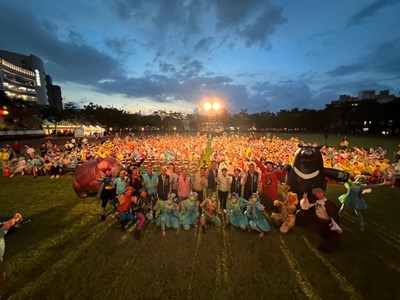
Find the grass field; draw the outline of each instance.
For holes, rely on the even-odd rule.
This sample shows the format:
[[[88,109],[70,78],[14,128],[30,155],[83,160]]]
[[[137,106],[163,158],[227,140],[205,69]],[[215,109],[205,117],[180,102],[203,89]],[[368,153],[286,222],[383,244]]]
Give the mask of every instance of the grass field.
[[[106,222],[99,221],[100,202],[95,198],[79,199],[71,188],[73,175],[66,175],[57,180],[41,177],[36,178],[17,176],[13,178],[0,177],[0,209],[3,215],[12,215],[16,210],[32,218],[32,222],[6,238],[5,263],[7,282],[4,298],[21,299],[254,299],[398,299],[400,294],[400,226],[398,220],[400,205],[400,188],[381,187],[366,196],[371,206],[365,215],[367,224],[365,232],[359,232],[355,217],[351,212],[346,213],[342,223],[344,230],[339,251],[329,255],[318,252],[319,237],[298,227],[286,235],[281,235],[275,227],[264,238],[259,238],[256,233],[243,232],[230,228],[210,228],[204,236],[198,228],[187,231],[167,231],[167,237],[162,238],[160,230],[152,223],[145,227],[142,240],[137,241],[133,238],[132,227],[126,233],[120,230],[115,219],[109,216]],[[335,199],[346,190],[342,185],[329,185],[327,193],[330,199]]]

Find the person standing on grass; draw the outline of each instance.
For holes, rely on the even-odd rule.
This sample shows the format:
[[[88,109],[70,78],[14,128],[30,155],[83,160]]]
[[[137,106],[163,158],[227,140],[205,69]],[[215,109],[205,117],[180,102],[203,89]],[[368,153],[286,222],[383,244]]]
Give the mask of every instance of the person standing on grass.
[[[381,184],[367,185],[366,182],[366,178],[364,175],[360,175],[355,178],[354,182],[350,180],[344,184],[347,189],[347,192],[338,198],[342,205],[339,211],[339,216],[341,216],[344,209],[349,208],[353,208],[357,217],[361,231],[364,231],[365,224],[363,216],[363,210],[365,210],[369,207],[366,201],[362,196],[363,194],[371,191],[371,189],[382,186],[387,182],[379,183]]]
[[[183,168],[182,171],[181,176],[179,176],[178,181],[178,199],[179,203],[178,204],[182,201],[187,199],[192,190],[192,185],[190,177],[188,176],[188,172],[187,168]]]
[[[204,190],[207,186],[207,182],[206,173],[207,168],[205,167],[201,167],[199,170],[194,173],[193,192],[194,190],[197,194],[197,200],[201,203],[203,200]]]
[[[141,174],[140,176],[139,168],[136,166],[135,165],[132,169],[132,173],[130,177],[130,179],[129,186],[133,187],[133,196],[135,196],[139,197],[140,195],[140,191],[143,187],[143,178]]]
[[[102,187],[101,195],[100,197],[102,202],[101,205],[101,220],[104,221],[106,220],[106,207],[108,202],[115,198],[115,188],[116,187],[112,188],[112,175],[111,170],[106,170],[105,173],[105,177],[101,178],[98,179],[103,182]]]
[[[247,201],[253,193],[257,193],[258,185],[260,178],[259,173],[255,171],[255,167],[253,163],[250,163],[248,168],[249,168],[246,174],[244,181],[244,197]]]
[[[237,194],[240,198],[242,194],[243,179],[240,174],[241,172],[242,171],[238,168],[234,168],[234,173],[231,179],[230,192],[233,193]]]
[[[127,185],[129,184],[129,180],[126,176],[127,172],[125,170],[121,170],[123,171],[120,171],[119,175],[117,178],[116,177],[112,183],[115,187],[116,198],[115,198],[113,202],[114,208],[117,203],[117,197],[125,193]]]
[[[149,164],[146,168],[146,172],[143,176],[143,188],[145,188],[153,206],[156,204],[157,198],[158,177],[156,173],[154,172],[153,171],[153,167]]]
[[[221,203],[221,208],[225,213],[226,211],[226,204],[229,191],[230,183],[231,185],[231,180],[230,176],[227,175],[227,167],[226,169],[225,167],[221,169],[221,173],[216,179],[218,190],[218,197]]]
[[[206,172],[206,177],[208,182],[207,185],[208,189],[207,190],[207,196],[211,195],[211,193],[216,192],[217,184],[216,179],[218,176],[217,162],[214,160],[212,160],[209,167]]]
[[[158,198],[165,201],[171,193],[172,191],[172,177],[168,175],[167,174],[167,167],[163,166],[162,166],[160,171],[160,175],[158,177],[158,183],[157,190]]]

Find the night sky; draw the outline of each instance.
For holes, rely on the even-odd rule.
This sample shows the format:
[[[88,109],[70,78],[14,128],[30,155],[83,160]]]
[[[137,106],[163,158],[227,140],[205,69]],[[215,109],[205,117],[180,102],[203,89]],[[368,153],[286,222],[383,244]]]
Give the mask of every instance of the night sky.
[[[45,62],[45,70],[62,89],[63,102],[75,102],[80,106],[92,103],[148,114],[160,109],[190,113],[202,110],[202,101],[216,97],[222,101],[224,108],[234,114],[245,108],[251,113],[268,110],[275,113],[281,109],[304,108],[320,109],[341,94],[357,96],[360,89],[387,89],[399,97],[400,82],[400,0],[375,1],[257,0],[66,0],[0,0],[0,49],[39,57]]]

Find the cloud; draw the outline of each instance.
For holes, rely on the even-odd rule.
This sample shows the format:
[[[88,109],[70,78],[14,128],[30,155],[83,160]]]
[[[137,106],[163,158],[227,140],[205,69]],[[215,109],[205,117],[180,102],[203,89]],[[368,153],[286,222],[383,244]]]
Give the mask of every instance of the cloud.
[[[341,65],[327,72],[328,75],[336,77],[339,76],[344,76],[362,73],[373,74],[383,74],[389,76],[400,76],[400,38],[392,41],[382,43],[377,45],[371,49],[370,53],[362,57],[358,58],[358,60],[352,63],[345,65]]]
[[[74,82],[84,84],[95,84],[100,80],[107,78],[114,78],[121,70],[121,68],[116,60],[109,56],[88,45],[79,34],[73,31],[69,31],[69,36],[68,41],[63,41],[59,39],[55,33],[55,26],[49,26],[53,22],[47,21],[40,21],[31,13],[27,11],[18,11],[3,4],[0,8],[2,12],[2,17],[0,20],[0,36],[8,38],[2,40],[2,47],[3,49],[28,55],[31,53],[43,59],[46,63],[45,65],[46,73],[52,75],[55,81],[63,81]],[[25,53],[28,48],[30,53]]]
[[[275,5],[270,7],[262,14],[257,17],[254,23],[246,25],[243,30],[239,31],[239,35],[244,39],[246,47],[250,47],[254,45],[258,45],[262,49],[270,49],[272,45],[268,40],[271,35],[275,32],[278,26],[287,22],[287,19],[282,15],[283,9]]]
[[[211,50],[211,46],[215,43],[215,39],[212,37],[203,37],[195,44],[194,48],[194,52],[200,52],[200,51],[204,52],[208,52]]]
[[[399,2],[399,0],[378,0],[366,6],[356,13],[351,16],[347,23],[347,27],[358,25],[364,22],[364,20],[374,15],[380,10],[384,9],[384,8],[395,4]]]

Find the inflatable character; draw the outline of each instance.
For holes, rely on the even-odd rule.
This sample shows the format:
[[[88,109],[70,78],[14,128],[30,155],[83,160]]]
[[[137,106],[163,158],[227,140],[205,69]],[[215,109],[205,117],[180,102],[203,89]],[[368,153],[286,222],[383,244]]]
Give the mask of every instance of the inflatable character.
[[[340,170],[329,168],[324,168],[322,155],[320,151],[321,147],[305,146],[299,144],[299,148],[295,154],[293,164],[289,171],[286,184],[287,184],[291,187],[291,191],[296,193],[300,200],[302,198],[304,193],[311,195],[314,188],[320,188],[325,191],[326,189],[326,177],[343,182],[346,182],[349,178],[349,173]],[[310,202],[315,201],[315,196],[312,200],[310,197]]]
[[[323,163],[322,155],[320,151],[321,147],[305,146],[299,144],[299,149],[296,151],[292,167],[289,171],[286,183],[291,187],[291,191],[297,194],[299,199],[303,198],[304,195],[308,195],[307,200],[310,204],[315,203],[318,199],[315,192],[316,187],[317,188],[321,189],[323,193],[326,189],[326,177],[336,180],[344,182],[348,180],[351,174],[340,170],[329,168],[324,168]],[[319,233],[324,232],[325,237],[325,224],[320,222],[320,220],[316,216],[315,206],[311,204],[310,209],[302,209],[296,213],[296,225]],[[330,234],[326,236],[328,240],[326,245],[319,249],[327,252],[332,252],[338,245],[338,236],[334,234]],[[338,215],[334,217],[338,219]],[[328,201],[330,205],[332,203]]]
[[[98,193],[101,187],[102,183],[99,179],[105,177],[105,171],[110,169],[114,176],[119,173],[119,172],[123,167],[119,160],[111,157],[107,157],[103,158],[99,157],[97,159],[93,159],[85,162],[76,170],[75,177],[73,183],[73,188],[77,195],[82,198],[86,197],[90,195]]]

